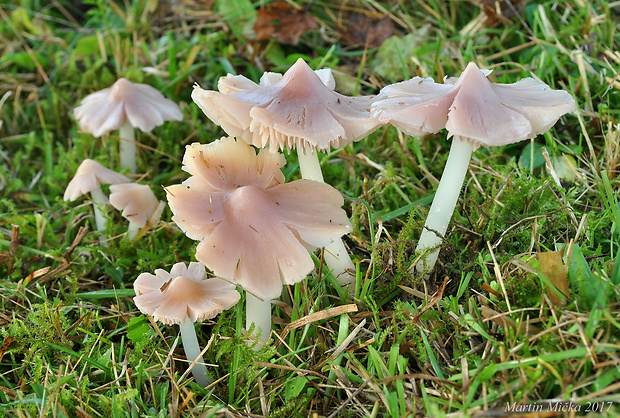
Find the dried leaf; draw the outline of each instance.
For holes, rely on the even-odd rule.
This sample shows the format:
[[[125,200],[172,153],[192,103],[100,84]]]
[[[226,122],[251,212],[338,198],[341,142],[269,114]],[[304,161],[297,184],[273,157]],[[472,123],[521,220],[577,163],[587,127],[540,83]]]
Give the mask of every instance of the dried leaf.
[[[500,22],[511,24],[514,17],[519,16],[523,9],[524,8],[525,0],[477,0],[487,18],[486,24],[488,27],[492,27],[496,25]]]
[[[298,45],[300,36],[305,32],[318,26],[317,24],[308,12],[291,7],[285,1],[276,1],[268,4],[265,8],[258,10],[258,16],[254,28],[257,40],[263,40],[273,38],[281,44]]]
[[[547,293],[552,304],[556,306],[562,306],[566,304],[567,299],[570,295],[570,291],[567,276],[567,269],[562,260],[562,252],[558,251],[559,252],[545,252],[537,253],[541,271],[555,289],[554,289],[547,285]],[[558,294],[557,291],[561,292],[562,296]]]
[[[1,253],[0,251],[0,265],[8,263],[13,257],[13,256],[10,252],[6,251],[2,251]]]
[[[358,13],[352,13],[349,19],[348,33],[346,37],[349,42],[353,44],[361,44],[371,48],[380,46],[390,37],[394,34],[394,26],[392,20],[386,17],[379,19],[375,19],[364,14]]]

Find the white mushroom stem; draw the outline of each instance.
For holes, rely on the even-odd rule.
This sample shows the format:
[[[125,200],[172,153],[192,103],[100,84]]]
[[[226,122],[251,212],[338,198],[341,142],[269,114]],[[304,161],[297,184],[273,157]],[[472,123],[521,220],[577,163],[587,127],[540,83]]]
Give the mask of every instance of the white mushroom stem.
[[[130,221],[125,236],[127,240],[133,240],[137,235],[141,228],[138,224],[135,223]]]
[[[210,384],[212,380],[209,376],[204,360],[201,354],[201,350],[198,341],[193,321],[188,316],[185,321],[180,324],[180,332],[183,346],[187,360],[191,363],[191,370],[196,382],[200,385],[204,387]]]
[[[324,258],[327,265],[338,282],[342,287],[347,286],[349,289],[349,293],[353,294],[355,287],[350,285],[355,283],[355,275],[351,272],[355,272],[355,267],[341,238],[338,238],[324,248]],[[298,150],[298,158],[301,174],[303,179],[312,180],[325,183],[316,151],[312,150]]]
[[[106,231],[107,227],[107,214],[106,207],[108,199],[101,189],[100,187],[99,187],[90,191],[91,198],[93,203],[93,207],[95,219],[95,224],[97,232],[102,232]]]
[[[121,168],[128,168],[131,173],[136,173],[137,169],[136,159],[137,147],[135,140],[135,135],[134,128],[127,122],[121,126],[119,135],[120,139],[119,154],[120,152],[120,164]]]
[[[415,252],[420,258],[415,265],[416,273],[418,277],[426,278],[433,269],[439,255],[440,247],[455,208],[467,171],[473,150],[473,146],[470,142],[454,137],[452,143],[449,155],[439,185],[432,202],[425,225],[417,245]]]
[[[298,158],[301,174],[303,179],[306,179],[320,182],[324,182],[324,180],[317,153],[314,149],[309,149],[307,150],[298,150]]]
[[[271,300],[262,300],[248,292],[246,292],[246,330],[249,330],[254,324],[254,335],[256,335],[258,339],[258,344],[255,345],[256,349],[260,349],[269,338],[271,330]]]

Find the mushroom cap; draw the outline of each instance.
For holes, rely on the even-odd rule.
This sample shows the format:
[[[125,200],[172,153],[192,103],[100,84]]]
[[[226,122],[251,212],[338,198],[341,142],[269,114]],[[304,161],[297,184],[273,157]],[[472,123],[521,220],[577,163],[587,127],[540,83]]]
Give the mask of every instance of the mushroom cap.
[[[309,180],[297,180],[286,184],[281,169],[285,161],[283,155],[262,150],[257,154],[247,143],[230,138],[223,138],[208,145],[194,144],[187,146],[182,168],[193,175],[179,185],[166,187],[169,205],[173,213],[173,220],[190,238],[200,241],[195,256],[218,276],[238,283],[247,291],[264,300],[276,298],[281,294],[283,284],[293,284],[304,279],[314,266],[310,251],[324,246],[352,230],[346,212],[342,208],[343,196],[330,185]]]
[[[93,159],[85,159],[78,168],[73,178],[68,184],[63,197],[65,201],[73,201],[85,194],[99,188],[101,184],[109,184],[126,183],[130,181],[128,177],[107,168]]]
[[[471,61],[460,77],[447,79],[444,84],[438,84],[429,79],[417,77],[407,81],[384,87],[372,107],[375,116],[385,122],[389,122],[409,135],[416,136],[436,132],[445,127],[451,135],[483,146],[504,145],[528,139],[546,131],[564,114],[576,110],[575,101],[568,92],[561,90],[553,90],[547,85],[528,77],[512,84],[499,84],[490,82],[487,78],[489,70],[482,70]]]
[[[149,132],[155,127],[161,125],[164,121],[175,120],[179,121],[183,119],[183,115],[178,105],[174,102],[164,97],[162,93],[150,85],[131,82],[121,77],[110,87],[91,94],[82,99],[81,104],[72,111],[79,124],[80,129],[97,137],[119,128],[128,122],[133,128],[138,128],[144,132]]]
[[[143,185],[135,183],[123,183],[110,185],[110,193],[109,200],[111,205],[116,209],[122,212],[122,216],[131,222],[141,228],[145,227],[147,221],[159,206],[159,202],[151,189],[148,185]]]
[[[181,262],[173,265],[170,272],[157,268],[154,275],[150,273],[141,273],[134,282],[134,287],[136,294],[134,301],[139,310],[143,313],[153,316],[155,320],[170,325],[183,323],[188,316],[194,323],[214,317],[223,311],[235,305],[241,299],[235,285],[220,278],[213,278],[207,279],[204,265],[197,262],[192,262],[187,266]]]
[[[435,83],[432,78],[415,77],[409,80],[384,87],[381,91],[372,107],[372,113],[385,123],[390,123],[406,134],[413,136],[421,136],[427,133],[434,133],[444,128],[447,121],[448,113],[456,92],[453,85]]]
[[[374,97],[350,97],[332,91],[335,84],[331,71],[314,72],[301,58],[283,75],[272,73],[265,73],[259,85],[242,76],[227,75],[218,82],[219,92],[204,90],[195,85],[191,97],[209,118],[224,129],[227,134],[240,137],[255,146],[261,148],[269,146],[272,151],[295,148],[303,150],[310,149],[329,150],[330,147],[340,148],[367,135],[382,124],[370,116],[370,106]]]

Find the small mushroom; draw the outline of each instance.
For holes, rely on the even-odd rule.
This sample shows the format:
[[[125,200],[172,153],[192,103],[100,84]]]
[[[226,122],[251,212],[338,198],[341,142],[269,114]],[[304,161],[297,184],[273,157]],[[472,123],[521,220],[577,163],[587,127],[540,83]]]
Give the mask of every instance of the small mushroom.
[[[132,240],[137,236],[138,232],[146,226],[147,229],[159,221],[165,204],[159,201],[149,186],[135,183],[122,183],[110,186],[110,195],[109,200],[111,205],[118,210],[122,212],[122,216],[129,221],[129,225],[126,235],[127,239]]]
[[[113,130],[120,129],[120,162],[122,168],[128,168],[131,173],[136,173],[136,146],[134,128],[138,128],[144,132],[150,132],[153,128],[171,120],[179,121],[184,118],[177,104],[167,98],[155,88],[147,84],[133,83],[121,77],[110,87],[88,95],[81,101],[81,105],[75,108],[73,113],[79,124],[81,130],[91,134],[95,137],[99,137]]]
[[[197,383],[206,387],[211,381],[202,357],[195,330],[194,323],[203,321],[214,317],[224,310],[232,307],[239,301],[240,295],[237,291],[235,285],[219,278],[213,278],[207,279],[205,268],[201,263],[191,262],[188,266],[181,262],[173,265],[170,272],[157,268],[154,275],[150,273],[141,273],[134,282],[134,288],[137,296],[133,297],[135,304],[142,313],[153,316],[154,320],[170,325],[179,324],[182,342],[187,359],[192,362],[192,373]]]
[[[273,152],[282,149],[297,149],[302,178],[324,182],[316,151],[328,151],[331,147],[340,148],[365,137],[382,124],[371,116],[369,110],[374,97],[350,97],[334,92],[335,82],[330,70],[314,71],[300,58],[284,75],[273,73],[264,73],[259,85],[242,76],[229,75],[220,79],[218,84],[219,92],[203,90],[196,85],[192,93],[192,98],[210,119],[221,126],[228,135],[240,137],[256,147],[263,148],[267,147]],[[355,268],[341,239],[337,239],[325,249],[325,259],[332,272],[342,285],[348,285],[355,280],[351,273]]]
[[[563,114],[577,110],[575,101],[567,91],[549,89],[548,85],[528,77],[512,84],[496,84],[488,80],[489,70],[482,70],[471,61],[460,77],[447,79],[440,85],[430,79],[414,78],[410,80],[384,87],[372,106],[375,116],[387,123],[392,124],[410,135],[417,136],[446,128],[449,136],[453,137],[450,153],[416,250],[423,255],[416,265],[416,272],[422,276],[428,275],[433,268],[439,253],[439,248],[454,210],[467,170],[472,152],[480,146],[500,146],[532,138],[550,129]]]
[[[94,160],[90,159],[86,159],[79,166],[73,178],[68,184],[63,197],[64,201],[73,201],[83,195],[89,193],[93,202],[93,206],[95,218],[95,223],[97,231],[101,232],[106,230],[107,219],[105,209],[108,199],[101,189],[100,184],[113,184],[129,182],[131,180],[123,175],[107,168]]]
[[[192,175],[181,184],[166,187],[168,202],[173,214],[172,220],[192,239],[199,241],[195,256],[218,276],[238,283],[249,293],[262,302],[259,312],[246,311],[248,327],[254,322],[271,325],[270,300],[279,297],[285,284],[293,284],[303,280],[315,266],[309,251],[323,247],[352,229],[343,206],[343,196],[328,184],[309,180],[298,180],[284,184],[284,176],[280,169],[285,163],[283,155],[262,150],[257,154],[247,143],[230,138],[223,138],[205,146],[197,143],[187,146],[182,168]],[[257,326],[257,334],[265,341],[270,333],[266,325]]]

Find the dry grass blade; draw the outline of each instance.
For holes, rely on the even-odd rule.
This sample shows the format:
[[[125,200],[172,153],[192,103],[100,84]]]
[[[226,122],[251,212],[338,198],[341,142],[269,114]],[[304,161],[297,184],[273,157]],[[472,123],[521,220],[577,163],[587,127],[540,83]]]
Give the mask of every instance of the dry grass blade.
[[[506,316],[510,313],[504,313],[498,312],[484,305],[480,307],[480,312],[486,319],[491,321],[495,323],[504,328],[511,328],[519,331],[519,332],[529,336],[531,336],[540,332],[540,329],[526,322],[521,322],[519,325],[514,321]]]
[[[434,382],[453,387],[460,389],[462,387],[459,384],[445,379],[438,378],[434,376],[425,374],[417,373],[412,374],[408,374],[393,376],[388,378],[380,379],[380,382],[385,383],[390,383],[399,380],[408,379],[412,379],[425,380]]]
[[[343,314],[355,312],[358,312],[358,308],[356,304],[349,304],[347,305],[339,306],[327,309],[307,315],[292,322],[287,325],[282,332],[279,338],[284,341],[289,332],[296,329],[313,323],[319,321]]]
[[[447,285],[450,281],[449,277],[446,277],[437,291],[432,295],[431,299],[425,306],[421,308],[419,313],[411,319],[413,323],[418,323],[421,316],[427,311],[437,304],[443,297],[444,292]]]

